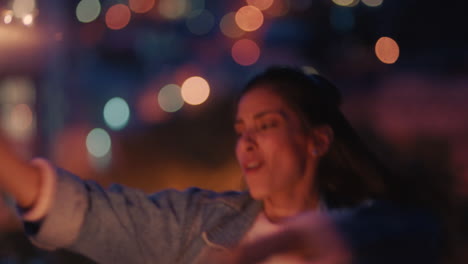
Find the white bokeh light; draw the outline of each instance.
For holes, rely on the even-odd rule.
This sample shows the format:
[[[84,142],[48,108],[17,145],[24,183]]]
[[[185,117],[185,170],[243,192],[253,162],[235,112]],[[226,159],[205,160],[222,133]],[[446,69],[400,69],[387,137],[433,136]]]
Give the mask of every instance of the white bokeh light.
[[[173,84],[169,84],[161,88],[161,89],[158,94],[158,102],[160,107],[166,112],[175,112],[179,110],[183,105],[184,101],[181,95],[181,88],[177,85]]]
[[[115,130],[119,130],[125,127],[128,123],[130,116],[130,110],[128,105],[126,101],[120,97],[116,97],[109,100],[106,104],[103,111],[104,119],[106,123],[111,129]]]
[[[89,153],[93,156],[97,158],[101,158],[106,156],[107,155],[108,155],[111,150],[111,139],[108,133],[103,129],[99,128],[95,128],[87,135],[86,142],[86,146]]]

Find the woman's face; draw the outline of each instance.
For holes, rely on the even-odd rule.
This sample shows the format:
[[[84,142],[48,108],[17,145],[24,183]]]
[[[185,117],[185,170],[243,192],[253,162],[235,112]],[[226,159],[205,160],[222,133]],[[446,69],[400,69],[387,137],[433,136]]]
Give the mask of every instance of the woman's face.
[[[298,188],[310,188],[312,174],[310,169],[311,163],[315,164],[316,159],[313,153],[313,141],[311,137],[306,131],[297,114],[284,101],[281,97],[265,86],[259,86],[246,93],[239,102],[236,116],[235,127],[238,137],[236,148],[236,155],[239,163],[252,196],[257,200],[268,198],[275,194],[293,192]]]

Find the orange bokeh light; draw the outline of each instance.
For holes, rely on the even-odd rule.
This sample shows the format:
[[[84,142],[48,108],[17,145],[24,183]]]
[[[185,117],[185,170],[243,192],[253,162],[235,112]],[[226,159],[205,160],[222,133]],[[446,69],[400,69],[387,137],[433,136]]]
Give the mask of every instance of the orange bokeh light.
[[[235,19],[235,20],[237,24],[242,30],[250,32],[250,31],[254,31],[261,27],[263,23],[264,19],[262,12],[256,7],[249,5],[247,6],[242,7],[236,12]]]
[[[129,21],[130,23],[131,14],[130,10],[126,5],[122,4],[118,4],[111,6],[106,13],[105,19],[106,23],[106,24],[110,29],[117,30],[121,29],[128,25]]]
[[[233,46],[231,52],[233,59],[239,64],[244,66],[248,66],[253,64],[257,62],[260,56],[260,49],[257,44],[253,41],[248,39],[241,39],[236,42]]]
[[[145,13],[149,11],[153,8],[155,4],[155,0],[129,0],[129,6],[132,11],[136,13]]]
[[[265,10],[272,6],[272,5],[274,1],[272,0],[247,0],[247,2],[248,4],[256,7],[261,10]]]
[[[400,51],[398,45],[396,41],[389,37],[381,37],[376,43],[375,47],[375,51],[376,55],[380,61],[387,64],[391,64],[395,63],[399,56]]]
[[[238,38],[242,36],[245,32],[245,31],[240,28],[237,24],[235,20],[235,12],[231,12],[225,15],[224,15],[220,22],[220,28],[223,34],[228,37],[233,38]]]
[[[184,100],[187,104],[193,105],[197,105],[201,104],[206,101],[208,97],[210,92],[210,88],[208,82],[204,78],[197,76],[193,76],[184,81],[181,87],[181,93]]]

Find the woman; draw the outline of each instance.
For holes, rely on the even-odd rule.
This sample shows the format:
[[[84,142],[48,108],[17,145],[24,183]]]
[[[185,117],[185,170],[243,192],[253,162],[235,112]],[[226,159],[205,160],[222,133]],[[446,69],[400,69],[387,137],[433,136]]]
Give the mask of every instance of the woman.
[[[238,135],[236,155],[243,172],[249,191],[219,193],[193,188],[183,191],[167,190],[148,196],[140,191],[116,185],[105,190],[94,182],[84,182],[67,172],[53,168],[46,160],[35,160],[30,165],[13,156],[4,145],[0,147],[0,187],[15,196],[25,222],[25,230],[35,244],[46,249],[67,248],[87,256],[101,263],[219,263],[227,258],[238,263],[256,263],[278,253],[295,251],[295,261],[322,261],[326,263],[345,263],[352,259],[360,263],[385,263],[390,260],[432,263],[436,260],[437,236],[436,224],[425,213],[396,206],[383,200],[391,200],[391,195],[385,188],[385,172],[367,151],[339,110],[340,98],[338,91],[320,76],[309,77],[294,68],[271,68],[248,83],[238,101],[234,128]],[[271,236],[296,243],[272,243]],[[258,248],[267,249],[257,254],[251,253]]]

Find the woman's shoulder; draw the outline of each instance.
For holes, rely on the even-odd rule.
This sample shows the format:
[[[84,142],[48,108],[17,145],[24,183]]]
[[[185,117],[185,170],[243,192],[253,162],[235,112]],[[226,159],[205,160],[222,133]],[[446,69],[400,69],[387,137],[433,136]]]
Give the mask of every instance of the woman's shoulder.
[[[151,194],[150,198],[154,200],[166,199],[177,200],[186,200],[188,201],[206,205],[225,205],[233,208],[238,210],[242,210],[242,208],[255,202],[247,191],[236,191],[232,190],[226,191],[221,191],[221,192],[194,187],[190,187],[183,190],[173,189],[167,189]]]

